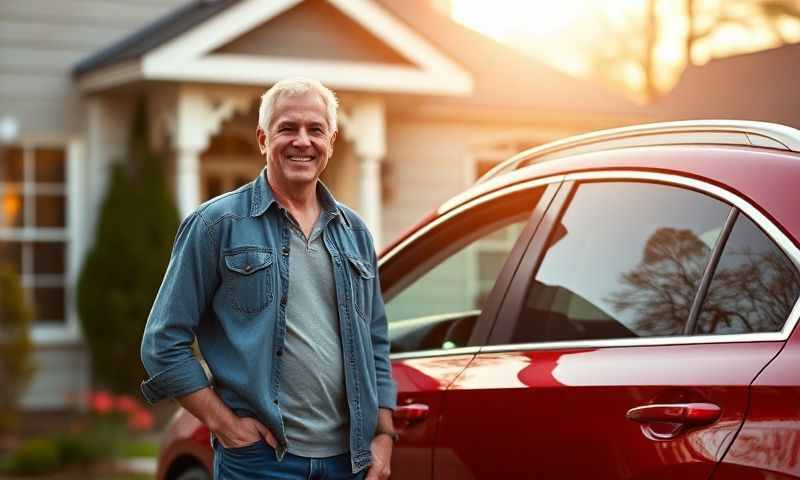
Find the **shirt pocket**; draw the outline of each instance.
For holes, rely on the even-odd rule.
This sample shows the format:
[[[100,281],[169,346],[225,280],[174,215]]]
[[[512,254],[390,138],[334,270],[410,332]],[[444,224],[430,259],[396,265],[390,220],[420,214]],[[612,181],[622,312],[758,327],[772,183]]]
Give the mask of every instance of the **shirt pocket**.
[[[353,295],[352,296],[356,311],[364,320],[368,320],[367,312],[371,311],[372,285],[375,274],[371,265],[358,257],[346,255],[350,269],[350,275]]]
[[[247,247],[236,249],[224,255],[226,293],[230,305],[234,310],[250,315],[260,313],[271,303],[273,295],[272,275],[273,256],[271,251],[260,247]]]

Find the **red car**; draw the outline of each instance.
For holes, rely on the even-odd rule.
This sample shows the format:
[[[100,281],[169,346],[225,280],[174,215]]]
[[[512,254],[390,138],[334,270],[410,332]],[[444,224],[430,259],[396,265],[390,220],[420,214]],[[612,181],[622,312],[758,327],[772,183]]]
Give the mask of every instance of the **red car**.
[[[575,137],[525,151],[495,168],[470,189],[447,202],[383,251],[379,266],[390,325],[393,369],[399,393],[395,422],[400,438],[393,455],[393,480],[529,478],[656,479],[800,479],[800,334],[797,330],[800,303],[800,131],[773,124],[733,121],[693,121],[636,126]],[[207,479],[212,454],[206,429],[184,411],[170,427],[160,461],[158,479]]]

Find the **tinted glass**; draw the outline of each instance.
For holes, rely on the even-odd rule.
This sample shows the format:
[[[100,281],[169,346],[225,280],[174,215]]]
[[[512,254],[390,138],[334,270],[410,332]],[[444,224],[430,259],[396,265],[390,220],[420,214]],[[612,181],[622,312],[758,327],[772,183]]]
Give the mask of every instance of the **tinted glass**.
[[[36,182],[61,183],[65,182],[65,159],[64,150],[60,149],[55,149],[37,148],[35,151],[35,176]]]
[[[22,244],[19,242],[14,242],[0,241],[0,268],[9,268],[19,274],[21,273],[22,269],[21,262],[22,264]]]
[[[62,274],[65,270],[65,244],[62,242],[37,242],[33,244],[33,252],[34,274]]]
[[[699,334],[726,334],[779,331],[783,326],[800,294],[800,277],[796,268],[786,256],[749,218],[740,214],[722,253],[702,309],[695,332]]]
[[[23,157],[23,150],[18,147],[0,147],[0,183],[5,182],[9,182],[14,183],[23,182],[24,178]]]
[[[615,183],[582,183],[578,188],[550,242],[528,294],[513,334],[514,343],[682,335],[698,285],[730,209],[727,205],[693,191],[652,183]]]
[[[386,307],[393,353],[433,349],[446,349],[466,346],[480,313],[500,271],[527,221],[543,189],[516,194],[470,211],[433,230],[398,254],[389,267],[381,271],[385,285],[392,285],[388,290]]]
[[[60,195],[36,195],[36,221],[35,225],[38,227],[65,227],[65,198]]]

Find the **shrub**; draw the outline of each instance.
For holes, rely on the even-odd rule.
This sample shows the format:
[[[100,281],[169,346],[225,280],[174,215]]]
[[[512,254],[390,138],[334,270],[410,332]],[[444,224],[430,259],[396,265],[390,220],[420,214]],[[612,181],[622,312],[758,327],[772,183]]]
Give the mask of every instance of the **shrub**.
[[[30,379],[34,370],[31,354],[32,350],[32,345],[29,334],[29,324],[33,317],[33,309],[25,302],[22,288],[18,276],[11,270],[0,265],[0,386],[0,435],[13,431],[16,427],[18,420],[17,403],[20,395]]]
[[[58,470],[61,466],[59,453],[57,444],[51,438],[35,438],[25,442],[6,459],[3,465],[3,469],[4,473],[15,475],[39,475],[52,472]]]
[[[167,264],[179,218],[167,187],[162,170],[163,160],[150,150],[146,112],[142,103],[137,112],[130,137],[128,162],[113,168],[110,184],[100,214],[93,248],[89,252],[78,282],[78,308],[84,333],[90,350],[94,383],[120,393],[138,393],[138,385],[145,376],[139,357],[139,347],[144,326]]]
[[[70,432],[57,434],[54,439],[57,445],[57,449],[59,456],[59,463],[63,466],[89,466],[112,457],[113,453],[113,445],[106,436],[99,436],[89,432]]]

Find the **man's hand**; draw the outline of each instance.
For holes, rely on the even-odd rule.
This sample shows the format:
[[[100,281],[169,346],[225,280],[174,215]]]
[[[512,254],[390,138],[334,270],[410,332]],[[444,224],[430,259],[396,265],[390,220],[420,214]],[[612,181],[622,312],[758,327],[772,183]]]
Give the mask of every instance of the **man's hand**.
[[[231,425],[213,432],[224,448],[235,448],[247,446],[255,443],[263,439],[274,449],[277,445],[276,440],[268,428],[254,418],[247,417],[235,418]]]
[[[371,443],[372,463],[367,472],[365,480],[386,480],[390,477],[391,471],[391,459],[393,444],[392,438],[384,434],[380,434],[373,438]]]
[[[221,400],[211,388],[205,388],[177,399],[182,406],[207,426],[225,448],[235,448],[250,445],[262,438],[272,447],[276,448],[278,442],[267,427],[254,418],[236,416]]]

